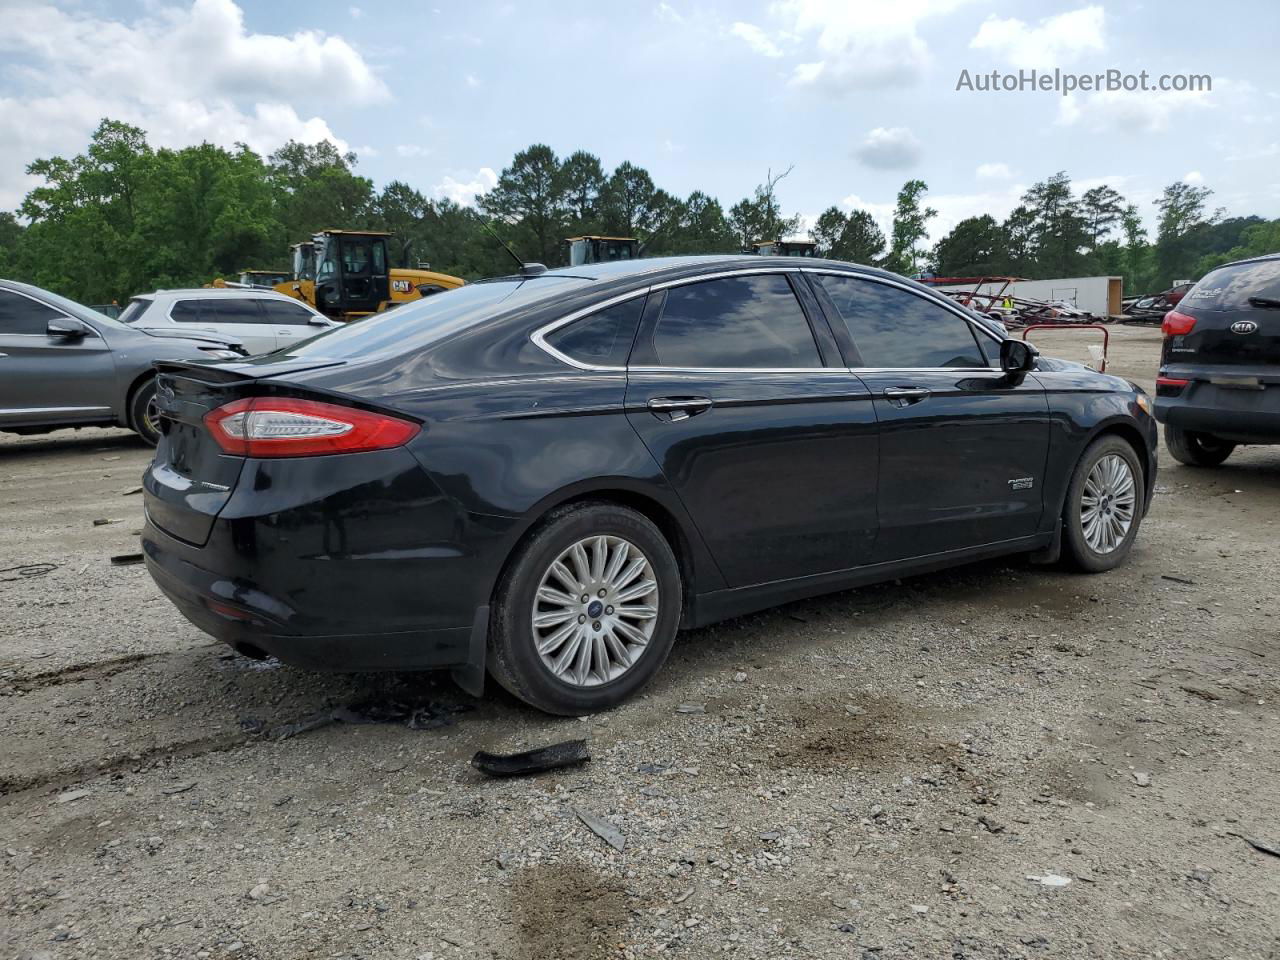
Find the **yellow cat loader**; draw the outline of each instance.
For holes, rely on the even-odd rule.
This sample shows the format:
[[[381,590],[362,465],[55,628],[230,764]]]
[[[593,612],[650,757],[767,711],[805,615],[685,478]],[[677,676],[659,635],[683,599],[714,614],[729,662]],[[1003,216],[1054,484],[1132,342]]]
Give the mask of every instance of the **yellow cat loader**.
[[[390,267],[387,248],[387,232],[332,230],[319,231],[310,241],[293,245],[293,278],[275,286],[276,290],[306,302],[326,315],[345,322],[464,285],[461,278],[433,271]]]

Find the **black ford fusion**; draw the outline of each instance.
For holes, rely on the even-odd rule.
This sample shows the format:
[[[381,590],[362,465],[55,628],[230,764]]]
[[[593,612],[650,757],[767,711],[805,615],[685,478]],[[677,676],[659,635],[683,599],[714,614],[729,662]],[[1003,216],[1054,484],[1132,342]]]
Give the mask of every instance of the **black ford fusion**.
[[[997,555],[1026,553],[1096,572],[1113,568],[1129,554],[1155,480],[1156,430],[1146,394],[1123,380],[1043,357],[925,287],[879,271],[819,260],[709,257],[644,260],[550,271],[531,264],[518,276],[481,282],[323,334],[291,349],[240,362],[159,363],[161,440],[145,481],[145,557],[156,583],[195,625],[251,657],[270,654],[304,667],[352,670],[448,668],[464,688],[479,694],[486,671],[517,696],[549,713],[582,714],[613,706],[645,685],[662,665],[678,631],[795,599]]]

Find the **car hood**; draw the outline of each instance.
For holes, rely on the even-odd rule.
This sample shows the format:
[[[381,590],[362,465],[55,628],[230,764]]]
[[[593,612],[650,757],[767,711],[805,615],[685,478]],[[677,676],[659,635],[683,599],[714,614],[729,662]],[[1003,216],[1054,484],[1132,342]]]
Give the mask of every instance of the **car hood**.
[[[195,341],[206,344],[236,350],[244,350],[242,342],[234,338],[211,334],[206,332],[163,329],[152,329],[144,327],[134,327],[135,331],[160,340],[172,340]]]
[[[1040,355],[1036,362],[1036,369],[1047,372],[1084,371],[1097,372],[1083,363]]]

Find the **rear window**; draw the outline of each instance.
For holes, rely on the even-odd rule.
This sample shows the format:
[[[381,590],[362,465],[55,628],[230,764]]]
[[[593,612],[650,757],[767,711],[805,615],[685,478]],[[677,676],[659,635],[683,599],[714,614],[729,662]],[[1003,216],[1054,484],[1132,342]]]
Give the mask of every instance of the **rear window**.
[[[133,298],[120,314],[117,318],[119,322],[129,324],[136,322],[146,311],[153,301],[147,298]]]
[[[1266,260],[1257,262],[1228,265],[1213,271],[1200,280],[1184,298],[1183,303],[1188,307],[1209,310],[1233,310],[1250,308],[1249,297],[1259,297],[1275,300],[1280,299],[1280,260]]]
[[[550,333],[545,338],[548,345],[577,361],[588,365],[621,367],[626,365],[646,298],[640,296],[597,312]]]
[[[543,276],[533,280],[510,279],[470,284],[331,329],[288,350],[291,356],[339,359],[416,351],[492,317],[499,308],[506,309],[564,294],[588,281],[579,278]]]

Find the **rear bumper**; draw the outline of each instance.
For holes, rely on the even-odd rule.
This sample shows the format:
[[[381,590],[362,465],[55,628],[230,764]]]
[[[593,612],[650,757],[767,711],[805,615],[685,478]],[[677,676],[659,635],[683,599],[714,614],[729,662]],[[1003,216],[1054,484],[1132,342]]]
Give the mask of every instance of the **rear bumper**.
[[[1188,431],[1211,434],[1222,439],[1241,443],[1280,444],[1280,385],[1271,384],[1262,389],[1242,389],[1223,386],[1202,381],[1193,381],[1177,396],[1162,396],[1155,399],[1155,416],[1160,422]]]
[[[190,622],[206,633],[250,655],[270,655],[308,669],[352,671],[456,668],[483,666],[483,641],[477,651],[473,634],[478,611],[486,606],[502,559],[508,520],[468,515],[440,493],[409,453],[399,449],[344,458],[321,457],[274,461],[246,461],[244,475],[213,521],[202,546],[177,538],[161,527],[165,513],[151,513],[155,496],[144,483],[147,518],[141,541],[145,562],[156,584]]]

